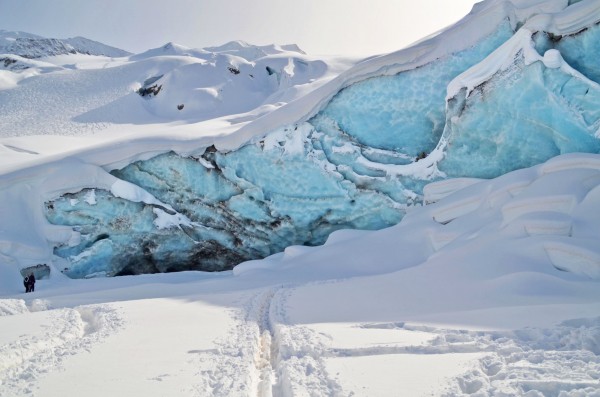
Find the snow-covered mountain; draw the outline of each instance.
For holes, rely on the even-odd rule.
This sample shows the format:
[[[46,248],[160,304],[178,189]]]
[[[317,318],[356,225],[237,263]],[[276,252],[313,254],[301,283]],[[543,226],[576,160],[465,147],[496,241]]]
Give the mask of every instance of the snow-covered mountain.
[[[0,54],[9,54],[16,55],[30,59],[69,54],[74,54],[99,55],[111,57],[122,57],[131,55],[129,52],[113,47],[82,37],[78,37],[66,39],[47,38],[23,32],[19,32],[0,30]]]
[[[192,49],[172,43],[130,57],[114,59],[77,54],[50,57],[39,60],[29,60],[10,54],[2,56],[4,63],[0,63],[0,73],[5,69],[14,73],[3,73],[0,78],[0,135],[4,137],[43,135],[78,136],[108,130],[123,124],[148,125],[175,122],[183,126],[228,115],[227,124],[238,124],[252,120],[317,87],[347,67],[351,61],[333,60],[329,63],[307,55],[294,46],[256,46],[237,42],[213,49]],[[49,73],[60,69],[61,73]]]
[[[0,58],[0,396],[40,395],[341,396],[437,395],[444,396],[593,396],[599,394],[600,352],[600,210],[600,0],[485,0],[454,25],[399,52],[367,59],[315,59],[295,46],[256,46],[239,41],[212,48],[194,49],[173,43],[138,54],[115,58],[77,53],[33,59],[11,53]],[[22,276],[31,271],[40,279],[34,294],[21,295]]]

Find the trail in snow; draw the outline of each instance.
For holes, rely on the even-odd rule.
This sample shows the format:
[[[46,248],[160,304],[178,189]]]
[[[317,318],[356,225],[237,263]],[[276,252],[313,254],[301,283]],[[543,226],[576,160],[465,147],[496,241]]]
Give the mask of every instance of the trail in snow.
[[[43,311],[37,311],[46,308],[44,302],[37,300],[28,308],[23,300],[0,300],[0,325],[2,319],[9,320],[6,316],[24,316],[23,320],[30,323],[32,332],[27,334],[11,335],[9,326],[3,327],[3,340],[0,346],[0,396],[35,395],[38,379],[45,374],[60,369],[64,360],[73,355],[90,350],[93,345],[101,341],[121,328],[123,321],[115,308],[107,304],[99,305],[80,306],[73,309],[68,308]],[[39,323],[39,328],[35,327]]]
[[[253,315],[257,316],[260,337],[259,342],[259,354],[255,363],[255,367],[258,373],[257,397],[273,397],[275,385],[277,384],[276,362],[277,354],[277,341],[274,336],[273,331],[270,314],[271,306],[277,290],[271,289],[257,296],[258,304],[258,311]]]
[[[247,309],[248,313],[247,321],[256,321],[259,335],[258,346],[258,354],[254,368],[255,374],[258,378],[256,397],[284,396],[333,396],[340,395],[341,389],[326,371],[321,337],[315,332],[305,327],[287,325],[286,308],[286,298],[293,288],[282,286],[269,289],[257,295]]]
[[[195,397],[210,395],[217,397],[234,396],[259,396],[270,395],[261,393],[267,393],[266,387],[268,380],[265,381],[265,373],[270,371],[270,357],[266,352],[270,347],[270,341],[267,335],[261,335],[265,331],[269,333],[264,327],[265,317],[264,313],[273,295],[271,290],[262,291],[245,296],[241,299],[248,300],[241,310],[231,309],[231,315],[235,320],[235,326],[223,337],[214,342],[218,347],[213,351],[207,351],[199,352],[198,359],[202,362],[212,362],[212,367],[199,373],[199,383],[193,386]]]
[[[328,335],[330,344],[320,351],[320,358],[326,361],[328,370],[345,368],[334,360],[346,358],[346,367],[352,367],[352,363],[368,358],[371,363],[393,361],[390,357],[412,356],[411,360],[415,365],[419,362],[418,357],[434,357],[439,362],[455,357],[470,363],[462,373],[451,377],[432,394],[443,396],[470,396],[522,395],[529,393],[534,396],[597,396],[600,388],[600,318],[567,321],[556,327],[547,329],[531,328],[513,331],[474,331],[398,323],[356,324],[357,332],[361,330],[388,330],[400,333],[417,333],[424,337],[422,343],[384,343],[375,345],[344,348],[336,347],[338,335]],[[341,377],[342,395],[366,396],[379,394],[357,389],[357,384],[348,384],[348,373]],[[413,370],[399,366],[398,370],[408,372]]]
[[[285,299],[290,288],[281,286],[261,290],[247,297],[247,301],[242,310],[233,312],[237,324],[226,336],[217,342],[218,348],[214,351],[202,352],[200,360],[214,362],[212,369],[200,373],[200,383],[194,387],[195,396],[254,396],[258,397],[307,395],[318,396],[331,396],[340,395],[341,389],[337,383],[329,377],[325,368],[323,349],[324,345],[319,335],[308,328],[299,326],[289,326],[285,324]]]
[[[246,396],[267,397],[280,394],[276,392],[278,386],[277,361],[278,350],[277,341],[273,332],[273,324],[271,314],[271,307],[281,287],[262,290],[244,298],[248,302],[242,305],[244,309],[232,312],[237,324],[234,329],[230,330],[228,335],[216,342],[220,347],[215,351],[205,353],[202,360],[209,360],[217,362],[215,366],[201,374],[201,384],[195,388],[198,396],[209,394],[215,396]]]
[[[446,395],[521,395],[529,392],[533,395],[588,396],[600,394],[600,317],[595,319],[570,320],[552,329],[538,329],[534,328],[507,332],[478,332],[433,330],[439,335],[430,348],[434,350],[476,350],[489,353],[481,359],[476,367],[456,379],[456,383]],[[423,351],[426,355],[428,350]]]
[[[600,318],[568,321],[552,328],[529,328],[513,331],[478,331],[443,328],[403,323],[359,323],[349,326],[362,335],[357,346],[345,347],[341,344],[336,329],[345,325],[324,324],[322,328],[314,324],[290,324],[287,298],[295,288],[282,286],[261,290],[251,295],[241,311],[235,313],[237,325],[221,342],[221,349],[207,353],[205,359],[218,361],[218,365],[205,374],[210,386],[203,391],[214,396],[362,396],[383,395],[376,390],[362,387],[360,381],[350,382],[352,366],[358,364],[361,372],[383,367],[396,368],[410,374],[426,371],[428,363],[435,363],[445,368],[442,376],[430,378],[431,386],[424,381],[415,389],[408,385],[398,386],[442,396],[473,395],[522,395],[529,392],[533,395],[551,395],[559,390],[562,396],[595,395],[600,389]],[[398,334],[392,343],[377,343],[366,335],[380,330]],[[405,368],[394,364],[405,362],[410,362],[425,368]],[[365,371],[364,360],[373,363],[373,367]]]
[[[289,287],[278,291],[271,303],[269,315],[271,322],[272,331],[276,346],[277,356],[274,370],[277,372],[278,382],[274,387],[275,395],[282,396],[337,396],[342,395],[342,390],[339,384],[328,373],[325,362],[326,342],[323,336],[308,327],[289,324],[287,299],[294,289]]]

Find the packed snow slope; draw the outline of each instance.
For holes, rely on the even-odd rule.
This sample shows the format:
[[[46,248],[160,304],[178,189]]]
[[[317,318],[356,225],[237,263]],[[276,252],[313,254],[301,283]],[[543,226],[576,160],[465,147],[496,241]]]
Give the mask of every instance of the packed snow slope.
[[[1,232],[3,258],[17,269],[43,263],[76,278],[190,270],[226,270],[246,260],[266,257],[293,245],[322,245],[333,231],[344,229],[379,229],[397,224],[411,206],[423,204],[423,187],[432,181],[449,178],[491,178],[571,152],[600,153],[600,92],[598,68],[600,7],[598,1],[494,1],[480,2],[467,17],[437,35],[399,52],[366,60],[332,79],[337,64],[311,59],[294,46],[252,46],[239,42],[208,49],[190,49],[173,44],[120,59],[97,58],[73,64],[73,58],[44,58],[39,61],[54,63],[60,71],[34,64],[22,71],[4,70],[5,88],[0,91],[0,130],[7,163],[2,178],[3,218],[18,226]],[[39,134],[80,134],[95,131],[93,137],[58,139],[51,146]]]

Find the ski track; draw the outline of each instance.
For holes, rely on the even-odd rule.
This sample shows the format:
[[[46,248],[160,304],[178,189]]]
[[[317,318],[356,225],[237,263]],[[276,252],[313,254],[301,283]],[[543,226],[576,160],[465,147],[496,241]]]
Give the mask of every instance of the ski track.
[[[600,396],[600,318],[567,321],[553,328],[530,328],[513,331],[474,331],[437,328],[400,322],[384,323],[361,323],[356,326],[365,329],[383,329],[426,332],[433,336],[427,343],[416,345],[390,345],[350,348],[334,348],[331,337],[305,326],[291,323],[288,317],[287,299],[294,291],[294,286],[278,286],[246,294],[240,309],[230,311],[236,324],[225,336],[216,342],[217,349],[200,352],[195,357],[206,365],[197,374],[198,383],[192,386],[191,395],[272,397],[277,396],[353,396],[357,391],[344,389],[326,370],[326,360],[333,358],[393,355],[418,355],[484,353],[482,358],[474,362],[468,371],[449,382],[444,388],[443,396],[511,396],[515,395],[567,397]],[[47,311],[48,318],[41,335],[20,335],[18,339],[0,346],[0,396],[36,396],[37,380],[46,373],[62,369],[64,359],[91,349],[93,345],[119,330],[124,322],[115,306],[104,304],[52,310],[48,301],[34,300],[28,303],[19,299],[0,300],[0,316],[26,316],[38,311]]]
[[[353,396],[355,391],[345,389],[326,371],[325,360],[338,357],[380,356],[394,354],[422,355],[484,353],[483,357],[475,362],[467,372],[452,380],[444,388],[443,396],[550,396],[563,397],[600,396],[600,318],[567,321],[551,329],[531,328],[514,331],[476,331],[445,329],[402,323],[363,323],[358,326],[365,329],[396,329],[404,331],[418,331],[432,334],[432,339],[425,344],[409,346],[381,346],[345,349],[331,347],[333,339],[306,326],[290,324],[286,309],[286,300],[294,291],[293,287],[279,286],[246,296],[247,302],[241,310],[232,311],[237,326],[218,342],[219,348],[215,351],[203,352],[201,360],[213,362],[212,368],[199,374],[200,384],[196,385],[194,396],[248,396],[259,397],[282,396]]]
[[[226,335],[215,342],[217,348],[213,351],[200,352],[197,356],[199,361],[212,363],[209,368],[198,373],[199,383],[193,386],[193,396],[198,397],[209,395],[221,397],[230,396],[252,396],[256,395],[258,376],[257,363],[260,359],[260,308],[259,304],[265,303],[264,296],[262,292],[257,295],[243,297],[249,301],[241,310],[230,310],[236,324]]]
[[[113,305],[97,305],[81,306],[74,308],[52,309],[48,311],[50,322],[43,325],[44,329],[41,336],[27,335],[20,335],[18,339],[0,346],[0,396],[6,397],[19,396],[35,396],[37,392],[37,380],[46,373],[59,370],[63,367],[63,361],[74,355],[85,351],[89,352],[93,345],[100,342],[110,335],[118,331],[123,326],[123,321],[117,309]],[[46,301],[33,300],[28,308],[24,300],[12,299],[0,300],[0,316],[7,315],[28,315],[36,311],[46,310],[49,306]]]
[[[341,392],[341,387],[327,375],[324,362],[324,346],[319,335],[306,327],[286,325],[285,300],[292,289],[280,286],[263,290],[246,297],[247,301],[241,310],[232,311],[237,325],[226,336],[216,342],[219,347],[214,351],[201,352],[200,361],[210,361],[214,363],[211,369],[199,373],[200,383],[194,386],[194,396],[250,396],[255,397],[288,396],[338,396]]]

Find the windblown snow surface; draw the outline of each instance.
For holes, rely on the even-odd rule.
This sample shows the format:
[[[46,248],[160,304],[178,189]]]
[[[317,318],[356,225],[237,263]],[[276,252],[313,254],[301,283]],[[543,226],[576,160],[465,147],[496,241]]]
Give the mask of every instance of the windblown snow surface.
[[[0,54],[0,396],[420,396],[600,396],[600,46],[600,0],[486,0],[456,24],[401,51],[360,61],[349,59],[315,59],[294,46],[255,46],[240,42],[195,50],[172,43],[137,55],[82,55],[102,45],[81,39],[78,54]],[[22,273],[36,272],[36,292],[22,294]],[[43,38],[2,30],[4,49],[19,37]]]

